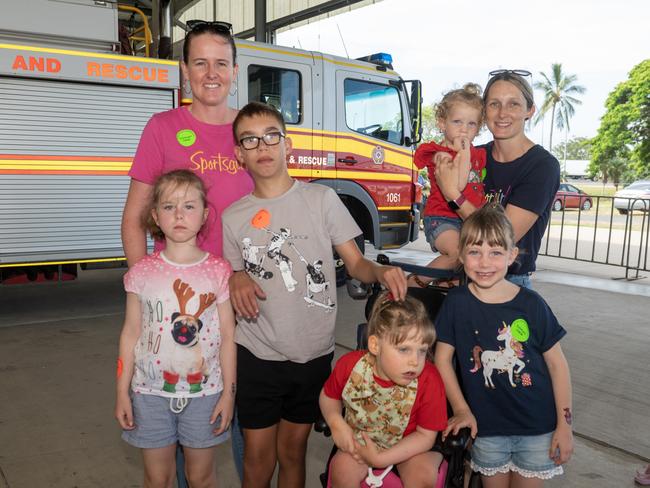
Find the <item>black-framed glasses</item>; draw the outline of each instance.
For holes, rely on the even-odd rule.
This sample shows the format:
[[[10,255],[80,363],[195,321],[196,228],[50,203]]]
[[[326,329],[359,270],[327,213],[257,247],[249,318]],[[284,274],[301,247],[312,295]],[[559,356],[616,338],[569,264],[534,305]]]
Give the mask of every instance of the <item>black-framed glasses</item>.
[[[267,133],[260,137],[256,136],[246,136],[240,139],[239,142],[242,147],[247,150],[252,150],[258,148],[261,140],[263,140],[266,146],[274,146],[280,143],[280,142],[285,136],[284,132],[278,131],[273,131]]]
[[[524,77],[531,76],[532,78],[532,74],[530,71],[522,69],[498,69],[489,72],[489,76],[491,77],[506,74],[513,74]]]
[[[227,22],[221,21],[209,21],[197,19],[186,21],[187,31],[188,33],[191,32],[207,30],[212,30],[216,32],[232,35],[232,24]]]

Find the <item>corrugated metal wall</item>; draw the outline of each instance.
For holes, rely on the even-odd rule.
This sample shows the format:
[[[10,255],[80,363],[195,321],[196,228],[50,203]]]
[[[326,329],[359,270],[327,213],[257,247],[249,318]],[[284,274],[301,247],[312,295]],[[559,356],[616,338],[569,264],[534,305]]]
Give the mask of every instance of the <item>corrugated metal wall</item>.
[[[174,107],[173,92],[169,90],[134,88],[14,78],[0,78],[0,153],[8,155],[58,156],[133,157],[144,125],[153,114]],[[129,176],[53,174],[3,174],[0,178],[0,264],[27,261],[45,261],[69,259],[85,259],[121,256],[120,222],[129,182]]]
[[[221,20],[231,22],[235,33],[254,28],[254,0],[200,0],[197,4],[189,8],[180,16],[180,20],[184,22],[189,19]],[[267,21],[275,20],[317,5],[324,3],[328,0],[267,0]],[[311,19],[294,25],[295,27],[353,10],[358,8],[376,3],[381,0],[365,0],[355,4]],[[182,29],[175,27],[173,35],[174,42],[181,40],[184,36]]]
[[[152,114],[173,107],[173,92],[165,90],[120,87],[108,85],[0,77],[0,152],[7,154],[93,155],[106,156],[133,156],[142,129]]]

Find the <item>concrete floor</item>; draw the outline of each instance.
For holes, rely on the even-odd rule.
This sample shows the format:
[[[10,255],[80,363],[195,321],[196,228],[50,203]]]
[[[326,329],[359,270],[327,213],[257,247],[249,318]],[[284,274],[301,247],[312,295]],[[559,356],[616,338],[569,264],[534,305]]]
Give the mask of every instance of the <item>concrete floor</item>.
[[[113,416],[115,360],[124,304],[120,270],[84,272],[77,281],[58,284],[24,285],[0,288],[0,383],[3,394],[0,403],[0,488],[136,487],[142,485],[141,453],[122,442]],[[569,332],[562,344],[573,371],[576,452],[563,477],[547,483],[546,487],[632,487],[634,470],[650,459],[650,397],[648,308],[648,284],[640,282],[624,293],[612,292],[614,282],[606,278],[571,279],[571,275],[586,274],[584,269],[569,266],[570,261],[541,259],[535,284]],[[354,346],[356,324],[362,321],[363,303],[350,300],[341,288],[339,292],[339,315],[337,325],[337,354]],[[309,442],[307,487],[319,487],[318,478],[332,443],[315,432]],[[228,443],[218,449],[220,487],[239,486]]]

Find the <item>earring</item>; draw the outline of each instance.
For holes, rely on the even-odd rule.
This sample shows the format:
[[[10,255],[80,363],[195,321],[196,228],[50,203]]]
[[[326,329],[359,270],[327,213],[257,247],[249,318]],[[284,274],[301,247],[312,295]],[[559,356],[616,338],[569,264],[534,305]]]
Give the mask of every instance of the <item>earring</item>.
[[[238,88],[236,80],[233,80],[233,81],[230,88],[229,93],[230,96],[234,96],[237,94],[237,90]]]
[[[191,94],[191,87],[189,79],[186,79],[184,83],[184,88],[183,86],[185,93],[189,94],[190,92]]]

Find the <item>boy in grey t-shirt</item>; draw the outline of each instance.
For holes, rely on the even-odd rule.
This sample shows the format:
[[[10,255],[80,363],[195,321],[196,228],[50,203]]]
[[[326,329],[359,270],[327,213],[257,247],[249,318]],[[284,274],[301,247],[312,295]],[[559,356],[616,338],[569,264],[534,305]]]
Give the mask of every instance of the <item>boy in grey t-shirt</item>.
[[[235,274],[231,280],[231,300],[239,316],[235,339],[238,345],[237,391],[237,410],[245,441],[243,486],[268,486],[277,461],[280,465],[279,477],[288,485],[304,486],[306,445],[311,426],[318,413],[318,395],[325,380],[329,375],[333,353],[336,306],[336,289],[332,245],[343,260],[350,274],[363,282],[382,282],[399,301],[406,295],[406,279],[401,269],[377,264],[364,258],[354,240],[360,230],[334,191],[321,185],[306,183],[292,179],[287,170],[286,157],[291,150],[291,140],[285,137],[285,126],[280,114],[271,106],[254,102],[242,108],[233,124],[236,157],[252,175],[255,185],[254,191],[229,207],[222,216],[224,235],[224,257],[230,261]]]

